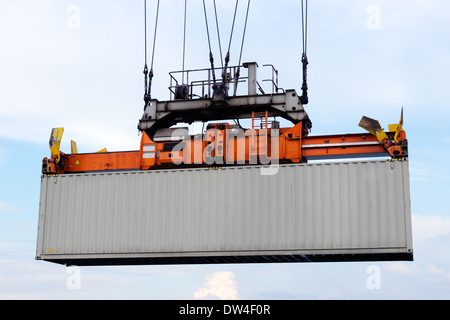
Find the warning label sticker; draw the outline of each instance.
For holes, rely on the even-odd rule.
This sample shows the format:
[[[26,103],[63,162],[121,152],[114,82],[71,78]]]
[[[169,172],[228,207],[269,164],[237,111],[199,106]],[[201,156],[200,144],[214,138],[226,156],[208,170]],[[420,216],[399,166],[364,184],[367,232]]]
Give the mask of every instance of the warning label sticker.
[[[80,165],[80,163],[79,159],[77,159],[74,164],[76,165]]]

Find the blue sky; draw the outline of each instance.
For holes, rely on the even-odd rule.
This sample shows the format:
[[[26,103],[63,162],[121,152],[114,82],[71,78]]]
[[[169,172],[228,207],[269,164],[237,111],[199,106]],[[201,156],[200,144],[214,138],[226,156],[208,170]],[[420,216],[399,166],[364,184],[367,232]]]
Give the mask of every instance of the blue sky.
[[[450,142],[449,108],[450,94],[450,3],[445,0],[322,0],[310,1],[308,43],[310,103],[306,107],[313,123],[312,134],[324,134],[362,132],[357,125],[362,115],[378,119],[384,127],[398,121],[402,105],[404,109],[404,125],[409,141],[414,252],[415,262],[227,265],[113,267],[89,267],[73,270],[54,264],[34,260],[42,158],[49,155],[48,140],[52,126],[65,126],[62,150],[70,151],[70,139],[77,141],[79,152],[96,151],[104,147],[110,150],[136,150],[139,146],[137,123],[143,111],[143,1],[83,1],[39,0],[17,1],[0,1],[0,154],[0,299],[184,299],[207,298],[274,299],[450,299],[450,210],[447,204],[450,176],[448,165]],[[242,61],[257,61],[260,65],[270,63],[279,70],[281,87],[301,91],[301,33],[299,1],[253,0],[251,6]],[[163,0],[161,4],[160,19],[155,55],[153,97],[163,100],[168,97],[169,71],[180,70],[182,65],[183,0]],[[186,47],[186,66],[191,69],[209,67],[208,52],[201,0],[189,0]],[[234,6],[233,1],[217,0],[221,25],[222,46],[227,43]],[[246,1],[241,1],[231,53],[231,64],[237,64]],[[367,284],[374,266],[380,271],[380,287],[371,289]],[[155,0],[148,0],[150,36],[153,32]],[[79,286],[73,289],[68,283],[74,273],[79,276]],[[217,48],[214,32],[213,47]],[[220,54],[215,50],[216,63]]]

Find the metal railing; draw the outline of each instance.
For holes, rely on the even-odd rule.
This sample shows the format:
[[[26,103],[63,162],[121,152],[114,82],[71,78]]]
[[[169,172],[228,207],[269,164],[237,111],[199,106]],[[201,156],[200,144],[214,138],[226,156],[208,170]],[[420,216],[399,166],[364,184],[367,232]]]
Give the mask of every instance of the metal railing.
[[[170,93],[170,100],[186,99],[198,99],[211,98],[213,94],[213,85],[218,85],[222,84],[222,77],[223,68],[214,68],[214,76],[211,68],[187,70],[183,71],[174,71],[169,73],[170,79],[169,89]],[[242,66],[232,66],[227,68],[225,76],[225,90],[229,96],[248,95],[248,85],[244,84],[248,82],[248,69]],[[277,93],[284,90],[278,87],[278,72],[273,65],[267,64],[262,67],[271,67],[271,78],[262,80],[264,82],[270,82],[272,94]],[[261,93],[265,93],[261,86],[257,83]],[[238,70],[240,74],[238,75]]]

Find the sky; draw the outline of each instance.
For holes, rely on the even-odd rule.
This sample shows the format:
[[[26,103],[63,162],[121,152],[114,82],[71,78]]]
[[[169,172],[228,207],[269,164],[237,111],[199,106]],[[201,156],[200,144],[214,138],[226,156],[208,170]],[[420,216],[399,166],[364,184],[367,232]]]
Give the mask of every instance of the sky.
[[[110,151],[139,149],[140,138],[136,125],[143,111],[144,22],[143,1],[99,0],[95,1],[71,0],[2,0],[0,7],[0,299],[450,299],[450,210],[446,202],[450,191],[448,161],[450,154],[450,89],[450,3],[446,0],[317,0],[308,2],[308,70],[309,104],[304,106],[312,121],[312,135],[362,132],[357,123],[363,115],[378,119],[383,127],[399,121],[401,108],[404,107],[404,128],[408,137],[414,256],[414,262],[321,263],[92,267],[71,268],[35,260],[42,158],[49,156],[48,141],[52,127],[65,127],[61,151],[70,152],[70,139],[77,141],[79,152],[94,152],[105,147]],[[253,0],[250,7],[242,60],[274,65],[278,69],[281,88],[301,90],[301,16],[300,1]],[[182,70],[183,19],[184,0],[161,0],[154,61],[153,97],[162,100],[168,99],[169,71]],[[209,68],[209,52],[204,22],[202,0],[188,0],[185,68]],[[228,43],[235,1],[217,0],[222,48]],[[247,2],[240,1],[231,48],[231,65],[237,65]],[[149,51],[152,46],[156,0],[148,0],[148,33]],[[212,44],[216,62],[220,61],[215,30],[210,26]],[[211,24],[213,20],[212,1],[207,1]]]

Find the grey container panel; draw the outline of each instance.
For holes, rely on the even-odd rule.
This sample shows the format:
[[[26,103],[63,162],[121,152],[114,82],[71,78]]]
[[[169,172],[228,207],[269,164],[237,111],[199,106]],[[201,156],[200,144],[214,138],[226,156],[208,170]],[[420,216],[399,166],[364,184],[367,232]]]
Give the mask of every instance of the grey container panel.
[[[359,162],[281,165],[276,175],[261,175],[260,167],[230,167],[219,170],[197,169],[96,173],[42,177],[40,214],[37,249],[37,258],[67,264],[123,264],[244,262],[382,260],[412,260],[412,244],[408,168],[408,162],[369,161]]]

